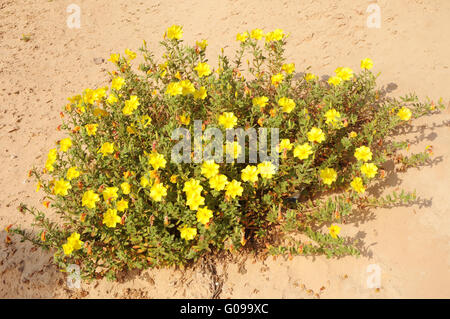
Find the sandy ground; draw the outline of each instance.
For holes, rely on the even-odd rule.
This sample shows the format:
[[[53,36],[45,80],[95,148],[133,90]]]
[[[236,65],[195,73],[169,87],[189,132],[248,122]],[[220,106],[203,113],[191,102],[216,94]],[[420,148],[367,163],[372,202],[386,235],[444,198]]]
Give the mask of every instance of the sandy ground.
[[[286,55],[300,71],[310,66],[312,71],[320,75],[332,74],[335,67],[345,65],[358,70],[360,58],[371,57],[375,62],[374,72],[381,72],[379,83],[395,96],[415,91],[422,98],[450,100],[450,0],[401,0],[367,1],[340,0],[278,1],[255,0],[237,1],[163,1],[73,0],[67,1],[17,0],[0,0],[0,161],[5,164],[0,167],[0,230],[11,223],[31,226],[31,219],[18,213],[16,209],[20,201],[39,206],[40,197],[34,191],[34,185],[26,180],[27,171],[34,165],[43,165],[47,152],[58,138],[59,112],[68,97],[87,87],[94,87],[104,84],[106,72],[113,67],[107,62],[96,64],[94,58],[107,59],[112,52],[123,52],[125,48],[138,49],[144,38],[154,49],[167,27],[175,23],[184,25],[184,39],[189,42],[204,38],[208,39],[211,63],[215,65],[217,54],[222,46],[230,54],[236,46],[235,33],[257,27],[267,30],[281,28],[291,33]],[[52,256],[14,238],[10,245],[5,245],[5,232],[0,232],[0,296],[9,298],[78,297],[164,298],[168,297],[209,298],[213,296],[215,282],[221,289],[219,298],[393,298],[450,298],[449,250],[450,204],[447,197],[450,189],[450,112],[448,107],[443,113],[415,121],[413,132],[403,136],[412,142],[411,151],[422,151],[426,145],[434,145],[433,164],[403,173],[395,173],[386,180],[382,192],[397,189],[416,190],[422,201],[416,205],[391,209],[379,209],[357,217],[342,228],[343,236],[358,236],[367,248],[360,258],[333,259],[297,257],[290,261],[283,259],[260,261],[238,257],[232,262],[216,262],[216,277],[202,266],[182,272],[172,269],[149,270],[139,274],[129,274],[122,282],[110,283],[105,280],[82,284],[82,290],[68,290],[63,276],[50,263]],[[366,24],[368,4],[376,2],[381,6],[381,29],[368,28]],[[68,29],[66,8],[72,2],[81,7],[81,29]],[[368,265],[377,264],[381,272],[381,289],[367,288]],[[23,34],[29,35],[30,41],[21,40]]]

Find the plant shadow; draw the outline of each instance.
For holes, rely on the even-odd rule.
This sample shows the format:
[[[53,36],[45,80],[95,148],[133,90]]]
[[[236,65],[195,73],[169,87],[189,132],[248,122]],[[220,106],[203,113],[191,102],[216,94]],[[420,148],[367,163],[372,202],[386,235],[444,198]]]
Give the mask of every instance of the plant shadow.
[[[54,298],[57,290],[63,286],[65,282],[64,275],[58,271],[57,266],[52,263],[53,258],[52,254],[48,251],[43,250],[26,241],[20,241],[19,236],[7,232],[3,229],[0,233],[0,298]]]
[[[439,123],[433,122],[426,125],[405,125],[394,132],[393,136],[400,137],[405,137],[409,134],[415,135],[404,139],[409,145],[416,145],[425,141],[433,141],[439,136],[435,131],[437,128],[450,127],[450,121],[446,120]],[[378,198],[390,190],[395,190],[401,186],[403,181],[401,177],[403,171],[398,169],[393,159],[384,162],[381,168],[385,174],[384,178],[367,188],[367,194]],[[351,215],[345,217],[345,223],[353,224],[358,226],[376,218],[375,209],[371,208],[359,208],[354,210]],[[433,198],[424,198],[419,195],[415,199],[406,204],[400,203],[390,204],[382,208],[393,209],[397,207],[409,207],[416,206],[419,208],[431,207],[433,203]],[[374,255],[370,248],[377,244],[375,243],[368,245],[363,242],[366,236],[365,232],[360,231],[351,239],[357,242],[356,246],[363,256],[370,258]],[[443,162],[443,156],[437,156],[409,169],[421,169],[427,167],[435,167]],[[433,132],[427,133],[430,129]]]

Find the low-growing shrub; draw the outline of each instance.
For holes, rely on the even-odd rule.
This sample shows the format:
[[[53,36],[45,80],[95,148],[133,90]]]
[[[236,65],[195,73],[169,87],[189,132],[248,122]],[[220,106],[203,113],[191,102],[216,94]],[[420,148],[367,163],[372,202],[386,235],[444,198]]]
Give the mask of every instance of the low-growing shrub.
[[[287,36],[279,29],[265,34],[259,29],[238,34],[239,48],[232,60],[221,52],[216,70],[209,65],[205,53],[208,41],[202,40],[191,46],[183,44],[181,26],[172,26],[167,31],[161,44],[165,50],[162,61],[157,61],[144,43],[142,48],[143,62],[136,71],[130,64],[137,54],[127,49],[124,55],[112,54],[110,60],[117,68],[111,75],[111,86],[87,90],[70,98],[61,115],[63,123],[59,128],[68,133],[49,154],[44,168],[29,171],[38,181],[37,189],[45,192],[42,209],[21,205],[20,210],[34,215],[39,232],[28,232],[19,227],[10,230],[42,247],[53,249],[55,262],[64,270],[68,264],[80,264],[84,278],[113,277],[119,272],[127,269],[186,264],[211,251],[237,251],[246,246],[264,255],[293,254],[338,256],[359,254],[358,244],[350,238],[339,237],[339,224],[353,209],[413,201],[416,195],[403,193],[387,198],[373,198],[365,192],[372,181],[382,179],[385,173],[380,166],[402,146],[387,139],[398,127],[434,110],[434,104],[420,103],[415,96],[388,100],[376,86],[376,76],[370,71],[373,64],[370,59],[361,60],[361,70],[355,74],[349,67],[337,68],[329,80],[320,80],[316,75],[295,73],[295,66],[283,59]],[[212,127],[219,128],[224,135],[233,128],[279,128],[279,145],[270,151],[279,153],[278,161],[260,160],[256,163],[234,161],[240,153],[248,156],[254,141],[246,140],[243,147],[236,142],[226,149],[233,161],[195,160],[194,147],[181,162],[174,162],[170,154],[179,141],[172,134],[176,128],[186,128],[192,134],[188,139],[194,140],[194,120],[201,120],[200,132]],[[212,142],[205,137],[198,143],[201,152]],[[49,219],[44,211],[50,209],[58,214],[58,220]],[[427,160],[427,153],[423,154],[418,160]]]

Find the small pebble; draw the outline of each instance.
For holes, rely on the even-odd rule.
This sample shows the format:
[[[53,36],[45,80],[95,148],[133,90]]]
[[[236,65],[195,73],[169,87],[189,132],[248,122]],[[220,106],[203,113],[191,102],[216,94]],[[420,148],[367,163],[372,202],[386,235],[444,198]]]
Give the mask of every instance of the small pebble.
[[[102,58],[94,58],[94,62],[97,66],[98,65],[102,64],[105,60]]]

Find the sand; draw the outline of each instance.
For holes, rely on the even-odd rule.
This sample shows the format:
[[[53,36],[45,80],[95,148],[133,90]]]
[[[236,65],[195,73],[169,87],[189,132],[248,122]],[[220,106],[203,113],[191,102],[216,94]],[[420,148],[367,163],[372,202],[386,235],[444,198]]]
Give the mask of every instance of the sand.
[[[40,206],[41,196],[34,192],[34,183],[27,180],[27,172],[33,165],[43,166],[47,152],[61,136],[56,127],[60,124],[59,113],[67,98],[86,88],[105,84],[106,72],[113,67],[106,61],[111,53],[123,52],[125,48],[137,49],[144,39],[155,49],[166,28],[174,23],[184,25],[184,40],[192,43],[203,38],[208,39],[210,61],[214,66],[221,47],[230,55],[236,47],[235,34],[258,27],[267,30],[281,28],[291,33],[287,49],[288,60],[295,63],[299,72],[311,66],[311,71],[320,75],[330,75],[337,66],[347,66],[358,70],[360,58],[371,57],[375,63],[374,72],[380,72],[379,83],[392,97],[415,91],[421,98],[442,99],[450,106],[450,2],[446,0],[423,1],[419,0],[361,1],[345,0],[297,1],[175,1],[171,0],[157,1],[75,0],[81,9],[81,29],[69,29],[66,24],[68,5],[75,1],[0,0],[0,161],[5,164],[0,167],[0,230],[11,224],[19,224],[31,229],[31,217],[20,214],[16,208],[20,202]],[[359,237],[366,248],[360,258],[349,257],[338,259],[295,257],[290,261],[282,258],[257,261],[238,255],[233,262],[217,261],[214,266],[216,275],[204,264],[182,272],[174,269],[157,269],[128,274],[120,282],[94,281],[77,290],[68,289],[63,275],[51,264],[52,256],[15,237],[8,246],[5,242],[5,231],[0,231],[0,297],[13,298],[80,297],[135,298],[318,298],[450,298],[449,252],[450,206],[448,195],[450,188],[450,112],[449,107],[440,114],[413,121],[414,130],[402,137],[411,140],[411,151],[422,151],[428,145],[433,145],[433,163],[401,173],[394,172],[383,184],[383,193],[397,189],[416,190],[422,201],[414,205],[389,209],[378,209],[357,216],[342,227],[342,235]],[[381,9],[381,28],[367,28],[367,9],[370,3],[377,3]],[[381,288],[367,286],[369,264],[381,271]]]

